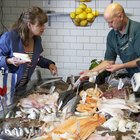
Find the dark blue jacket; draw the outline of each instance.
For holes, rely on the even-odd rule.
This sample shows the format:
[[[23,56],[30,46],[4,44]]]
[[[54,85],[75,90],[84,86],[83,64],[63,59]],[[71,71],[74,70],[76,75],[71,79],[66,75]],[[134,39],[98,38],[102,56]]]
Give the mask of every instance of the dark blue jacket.
[[[0,37],[0,68],[2,67],[10,73],[16,73],[17,75],[17,84],[18,84],[22,77],[27,66],[27,64],[23,64],[18,67],[17,67],[13,65],[7,65],[6,60],[7,57],[13,57],[13,52],[25,53],[24,52],[24,47],[23,47],[21,39],[17,32],[13,30],[14,31],[6,32]],[[47,68],[48,69],[50,64],[54,64],[54,62],[41,56],[41,54],[43,51],[42,45],[41,42],[41,37],[39,36],[35,36],[34,39],[34,46],[32,62],[32,66],[29,71],[28,74],[28,79],[29,81],[37,65],[43,68]]]

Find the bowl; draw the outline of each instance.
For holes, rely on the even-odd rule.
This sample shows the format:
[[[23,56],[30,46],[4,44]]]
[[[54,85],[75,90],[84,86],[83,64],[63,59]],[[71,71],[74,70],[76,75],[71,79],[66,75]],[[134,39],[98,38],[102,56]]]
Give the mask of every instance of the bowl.
[[[99,16],[99,12],[97,10],[93,10],[92,8],[87,6],[85,3],[80,3],[78,7],[76,7],[74,11],[70,13],[70,18],[71,18],[73,23],[77,26],[85,27],[86,26],[91,26],[97,16]]]

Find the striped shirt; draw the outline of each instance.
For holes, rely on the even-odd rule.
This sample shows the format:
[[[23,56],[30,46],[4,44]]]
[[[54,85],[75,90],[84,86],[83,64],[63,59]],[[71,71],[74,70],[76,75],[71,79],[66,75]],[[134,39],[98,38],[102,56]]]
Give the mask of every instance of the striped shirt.
[[[26,68],[22,78],[20,82],[17,87],[20,87],[25,85],[28,81],[27,76],[28,78],[28,72],[31,66],[30,64],[33,62],[29,63]],[[33,52],[26,52],[26,54],[28,54],[31,60],[32,61]]]

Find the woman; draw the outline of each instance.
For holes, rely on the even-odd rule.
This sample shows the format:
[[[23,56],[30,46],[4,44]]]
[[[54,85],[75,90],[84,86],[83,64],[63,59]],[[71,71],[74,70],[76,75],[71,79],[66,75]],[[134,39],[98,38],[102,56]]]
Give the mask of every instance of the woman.
[[[41,68],[45,68],[49,69],[52,75],[56,75],[57,73],[57,67],[56,67],[54,62],[41,56],[41,54],[43,50],[41,42],[41,36],[45,29],[45,24],[47,21],[47,16],[46,14],[41,8],[37,7],[33,7],[28,9],[21,14],[19,18],[14,24],[12,27],[12,30],[3,34],[0,39],[0,68],[4,67],[4,70],[8,70],[9,73],[13,73],[17,75],[17,80],[15,88],[17,90],[26,85],[30,79],[36,67],[36,66],[40,66]],[[14,57],[13,53],[15,53],[15,52],[27,54],[30,56],[31,62],[29,62],[20,58],[16,57]]]

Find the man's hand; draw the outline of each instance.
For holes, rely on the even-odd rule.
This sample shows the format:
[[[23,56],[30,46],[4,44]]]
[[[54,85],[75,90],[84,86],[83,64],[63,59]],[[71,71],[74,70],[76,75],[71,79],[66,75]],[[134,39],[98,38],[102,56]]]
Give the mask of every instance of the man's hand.
[[[58,75],[58,73],[56,65],[52,64],[50,64],[49,67],[49,69],[52,75],[55,76],[53,75]]]
[[[122,64],[112,64],[114,65],[107,66],[106,69],[107,71],[114,72],[118,70],[122,69]]]
[[[94,75],[95,76],[99,75],[98,74],[98,72],[91,70],[88,70],[80,72],[80,80],[83,81],[88,79]]]

